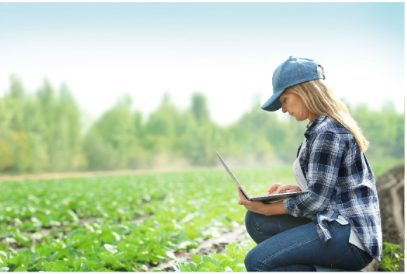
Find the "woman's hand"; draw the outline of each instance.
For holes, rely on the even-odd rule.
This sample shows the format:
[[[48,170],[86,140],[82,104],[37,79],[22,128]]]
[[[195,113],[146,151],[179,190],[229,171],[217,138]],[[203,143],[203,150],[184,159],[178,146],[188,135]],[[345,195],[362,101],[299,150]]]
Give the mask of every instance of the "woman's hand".
[[[246,208],[247,209],[253,212],[264,215],[270,215],[267,211],[266,204],[263,203],[259,201],[252,201],[248,200],[242,192],[240,188],[238,188],[240,199],[238,203],[239,204],[245,206]]]
[[[288,193],[293,192],[300,192],[302,191],[300,187],[296,185],[289,185],[273,184],[267,191],[268,194]]]
[[[272,185],[271,185],[267,191],[267,194],[275,194],[279,192],[275,192],[279,189],[280,186],[281,188],[282,184],[276,183]]]
[[[286,214],[286,212],[283,206],[283,201],[281,201],[269,204],[265,204],[259,201],[252,201],[248,200],[242,192],[240,188],[238,188],[240,199],[238,203],[238,204],[242,205],[247,209],[255,213],[256,213],[268,216],[271,215]]]

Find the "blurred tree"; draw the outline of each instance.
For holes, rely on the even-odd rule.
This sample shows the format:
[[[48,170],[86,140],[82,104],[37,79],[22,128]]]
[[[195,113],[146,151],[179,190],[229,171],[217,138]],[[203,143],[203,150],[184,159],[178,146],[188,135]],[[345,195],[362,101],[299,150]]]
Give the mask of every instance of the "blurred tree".
[[[399,158],[404,157],[404,119],[403,115],[396,113],[392,105],[387,103],[383,104],[382,111],[372,110],[365,104],[358,105],[351,114],[360,125],[366,138],[370,143],[367,153],[372,159],[377,159],[393,157]]]
[[[222,150],[228,141],[226,137],[226,132],[220,127],[210,120],[209,115],[209,111],[207,110],[206,99],[204,95],[199,93],[194,93],[191,98],[191,107],[186,112],[183,120],[181,121],[180,125],[182,125],[182,132],[178,148],[182,147],[184,157],[193,165],[212,165],[217,163],[216,150]]]
[[[1,154],[0,161],[0,171],[9,170],[11,167],[13,163],[14,159],[14,152],[7,141],[7,140],[4,139],[4,137],[0,137],[0,156]]]
[[[33,139],[43,139],[47,145],[48,170],[53,171],[74,170],[80,167],[83,162],[83,155],[81,155],[82,140],[80,124],[80,111],[76,103],[66,85],[62,85],[60,92],[57,97],[53,88],[48,80],[44,80],[43,87],[37,91],[37,98],[39,105],[40,114],[43,118],[38,120],[36,125],[42,129],[42,138],[38,136],[36,131],[32,130],[34,132]],[[41,148],[37,148],[36,153],[42,154]],[[40,120],[44,123],[42,126]]]
[[[133,146],[131,147],[130,154],[128,161],[128,166],[130,169],[134,169],[146,167],[148,164],[148,158],[150,157],[148,152],[143,145],[143,141],[145,137],[145,128],[143,124],[143,116],[139,111],[135,111],[132,115],[132,117],[134,132]]]
[[[9,170],[13,172],[22,173],[26,172],[28,170],[30,163],[30,146],[25,127],[24,113],[25,105],[24,99],[25,97],[24,88],[20,80],[15,74],[10,77],[10,90],[5,95],[0,105],[2,109],[0,113],[3,117],[0,121],[2,125],[1,132],[3,150],[5,154],[1,157],[10,157],[7,159],[2,161],[4,170]]]
[[[176,141],[183,136],[185,130],[183,116],[182,114],[172,102],[168,93],[166,93],[161,103],[155,111],[150,114],[145,126],[145,135],[143,140],[143,144],[147,151],[149,151],[150,155],[148,163],[149,166],[162,165],[167,165],[175,162],[174,159],[180,156],[176,148]]]
[[[275,117],[260,109],[260,101],[259,97],[254,98],[252,107],[250,112],[244,114],[242,117],[231,129],[233,136],[233,140],[237,141],[240,148],[238,153],[247,158],[249,156],[260,161],[267,161],[273,157],[274,151],[274,144],[273,144],[267,140],[267,133],[269,128],[274,126],[271,123],[270,117]]]
[[[64,160],[60,158],[60,153],[58,145],[64,141],[59,139],[58,132],[58,119],[60,115],[58,112],[58,108],[53,88],[50,83],[46,78],[43,82],[43,86],[36,92],[37,107],[41,117],[42,122],[44,125],[41,132],[41,138],[45,143],[47,147],[47,156],[48,162],[46,167],[48,171],[56,171],[60,170],[63,166],[62,161]]]
[[[204,122],[209,120],[209,112],[207,108],[207,106],[206,99],[204,95],[199,93],[194,93],[192,96],[192,102],[191,111],[198,123]]]
[[[382,112],[389,113],[396,113],[396,108],[393,101],[387,100],[382,103]]]
[[[175,105],[172,104],[168,93],[166,93],[163,98],[162,102],[156,110],[150,114],[149,118],[146,124],[146,134],[150,135],[161,136],[165,136],[171,138],[176,132],[176,124],[179,119],[179,112]]]
[[[29,141],[31,149],[31,164],[28,171],[36,173],[44,171],[49,171],[49,164],[48,145],[45,135],[47,131],[47,126],[44,117],[44,113],[42,112],[38,103],[35,99],[30,97],[27,101],[25,105],[24,116],[25,125],[27,133],[29,137]]]
[[[24,99],[25,95],[24,92],[24,88],[20,80],[17,76],[14,75],[10,77],[10,83],[9,100],[6,100],[6,103],[8,103],[8,107],[10,110],[10,114],[11,114],[9,122],[9,128],[14,131],[24,131]]]
[[[81,112],[78,106],[66,84],[63,84],[60,90],[60,94],[58,102],[58,125],[57,136],[64,141],[59,144],[58,148],[61,152],[59,157],[63,158],[61,170],[75,170],[81,167],[85,164],[85,157],[82,149],[83,145],[83,136],[82,138],[80,119],[81,121]]]
[[[131,98],[127,95],[118,101],[116,105],[105,113],[95,124],[90,130],[86,137],[85,146],[85,151],[88,158],[88,166],[91,170],[100,169],[120,169],[127,168],[132,149],[134,145],[135,135],[135,131],[132,112],[131,114]]]

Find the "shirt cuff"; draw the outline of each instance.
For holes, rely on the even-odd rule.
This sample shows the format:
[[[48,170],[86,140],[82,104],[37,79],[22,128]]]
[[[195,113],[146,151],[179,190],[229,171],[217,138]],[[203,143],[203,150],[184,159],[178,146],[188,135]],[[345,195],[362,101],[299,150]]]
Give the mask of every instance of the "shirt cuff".
[[[295,199],[291,198],[288,198],[283,200],[283,206],[286,212],[291,215],[295,217],[298,217],[298,213],[295,212]]]

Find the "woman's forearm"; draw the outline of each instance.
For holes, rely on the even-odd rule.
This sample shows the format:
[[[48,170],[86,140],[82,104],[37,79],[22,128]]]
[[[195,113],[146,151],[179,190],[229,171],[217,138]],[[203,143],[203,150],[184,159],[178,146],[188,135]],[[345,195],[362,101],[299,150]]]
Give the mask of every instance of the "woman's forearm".
[[[283,201],[279,201],[274,203],[269,204],[265,204],[265,210],[263,215],[269,216],[272,215],[276,215],[287,214],[287,213],[283,205]]]

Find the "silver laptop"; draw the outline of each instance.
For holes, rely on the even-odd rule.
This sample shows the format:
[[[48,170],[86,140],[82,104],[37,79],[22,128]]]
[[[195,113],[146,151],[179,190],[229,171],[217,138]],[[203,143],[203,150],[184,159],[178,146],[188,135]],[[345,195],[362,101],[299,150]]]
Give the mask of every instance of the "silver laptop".
[[[240,184],[234,175],[230,170],[218,152],[216,151],[220,161],[225,169],[229,174],[239,188],[240,188],[247,199],[253,201],[261,201],[264,203],[271,203],[282,200],[286,198],[293,197],[303,194],[307,193],[309,191],[297,192],[284,193],[276,194],[271,194],[256,196],[249,196],[247,193]]]

